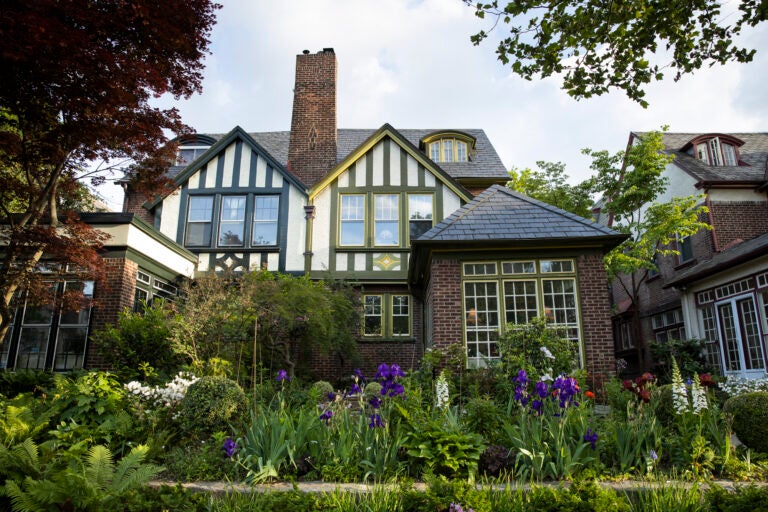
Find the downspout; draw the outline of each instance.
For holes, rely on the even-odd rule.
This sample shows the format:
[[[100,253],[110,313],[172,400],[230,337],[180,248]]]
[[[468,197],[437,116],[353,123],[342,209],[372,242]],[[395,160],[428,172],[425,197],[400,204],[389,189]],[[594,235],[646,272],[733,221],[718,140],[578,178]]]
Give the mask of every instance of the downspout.
[[[306,225],[305,250],[303,254],[305,259],[304,264],[304,268],[305,274],[309,275],[311,270],[312,258],[313,254],[312,247],[313,221],[315,217],[315,207],[312,203],[308,205],[304,206]]]

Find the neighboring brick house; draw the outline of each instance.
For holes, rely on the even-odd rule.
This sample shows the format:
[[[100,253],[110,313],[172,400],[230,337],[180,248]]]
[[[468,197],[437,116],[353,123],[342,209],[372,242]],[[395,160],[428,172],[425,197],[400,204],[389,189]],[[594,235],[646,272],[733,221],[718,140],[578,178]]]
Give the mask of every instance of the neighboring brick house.
[[[422,271],[414,273],[414,265],[428,264],[416,259],[419,236],[490,194],[517,201],[510,209],[506,201],[482,201],[483,215],[472,215],[477,226],[489,221],[485,236],[499,264],[536,265],[534,293],[544,315],[547,301],[567,301],[562,307],[575,340],[581,343],[582,362],[592,369],[613,368],[607,289],[601,255],[621,239],[616,233],[538,202],[507,195],[503,187],[509,174],[484,132],[476,129],[397,129],[387,123],[376,129],[338,129],[336,123],[336,56],[331,48],[297,56],[291,131],[248,133],[237,126],[227,134],[200,134],[180,140],[179,165],[169,170],[178,185],[174,192],[146,204],[128,189],[123,210],[136,212],[139,207],[159,231],[198,256],[197,272],[265,270],[351,281],[361,294],[361,321],[355,327],[365,371],[384,361],[414,368],[426,347],[466,342],[473,366],[481,363],[480,354],[496,357],[488,342],[480,353],[468,330],[458,329],[438,338],[432,329],[448,327],[447,314],[455,321],[464,318],[469,302],[478,299],[465,296],[460,263],[447,269],[450,279],[428,281]],[[342,353],[315,357],[312,365],[316,376],[334,379],[353,370]],[[424,297],[443,300],[454,297],[453,309],[449,314]],[[545,269],[556,268],[558,290],[546,290],[539,285],[555,285]],[[517,234],[511,238],[498,220],[506,216]],[[454,260],[470,263],[479,257],[470,251]],[[481,244],[468,238],[466,242],[478,248]],[[501,296],[496,307],[505,307]]]
[[[82,291],[85,298],[82,310],[76,312],[31,305],[22,298],[0,350],[0,368],[17,369],[41,369],[64,371],[83,368],[104,368],[103,360],[97,348],[89,340],[89,334],[117,321],[119,313],[126,308],[133,308],[142,300],[150,301],[160,297],[173,300],[182,281],[193,277],[196,260],[195,255],[161,234],[151,226],[132,214],[122,213],[91,213],[80,215],[84,222],[109,235],[100,254],[105,263],[105,277],[103,282],[83,281],[67,267],[52,264],[43,260],[38,267],[52,287],[56,296],[75,286]]]
[[[713,227],[676,242],[680,257],[657,257],[658,273],[653,274],[641,289],[638,313],[643,340],[663,343],[670,339],[705,339],[708,360],[726,374],[744,376],[764,376],[766,369],[766,343],[768,328],[768,133],[665,133],[663,139],[666,151],[675,157],[664,172],[670,183],[660,202],[676,196],[703,195],[702,201],[710,210],[705,220]],[[613,286],[613,300],[615,305],[614,330],[617,357],[627,360],[631,371],[639,371],[637,343],[632,325],[633,312],[629,308],[629,302],[619,286]],[[631,133],[630,143],[642,134]]]

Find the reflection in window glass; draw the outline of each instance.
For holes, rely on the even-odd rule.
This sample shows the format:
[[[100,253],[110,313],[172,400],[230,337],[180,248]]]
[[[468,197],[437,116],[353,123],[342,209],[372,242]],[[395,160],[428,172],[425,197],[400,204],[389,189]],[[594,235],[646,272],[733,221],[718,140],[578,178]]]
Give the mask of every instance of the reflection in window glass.
[[[188,220],[186,234],[185,245],[190,246],[210,246],[211,242],[211,235],[213,204],[214,200],[212,196],[191,196],[189,200]]]
[[[226,196],[222,198],[221,213],[221,219],[219,231],[219,246],[242,246],[244,237],[245,213],[246,198],[243,196]]]
[[[397,295],[392,297],[392,334],[395,336],[408,336],[410,332],[409,300],[409,296],[405,295]]]
[[[467,155],[467,146],[466,142],[456,141],[457,157],[457,162],[465,162],[468,160]]]
[[[341,198],[341,209],[340,244],[348,246],[360,246],[364,244],[364,228],[365,196],[359,195],[343,195]]]
[[[279,200],[278,196],[256,196],[254,204],[254,219],[252,241],[253,245],[277,245],[278,212],[279,208]]]
[[[409,233],[411,242],[433,227],[433,196],[430,194],[408,194],[409,220]]]
[[[364,297],[364,330],[363,334],[367,336],[382,336],[382,296],[376,295],[369,295]]]
[[[399,245],[399,195],[393,194],[386,195],[375,195],[375,245]]]

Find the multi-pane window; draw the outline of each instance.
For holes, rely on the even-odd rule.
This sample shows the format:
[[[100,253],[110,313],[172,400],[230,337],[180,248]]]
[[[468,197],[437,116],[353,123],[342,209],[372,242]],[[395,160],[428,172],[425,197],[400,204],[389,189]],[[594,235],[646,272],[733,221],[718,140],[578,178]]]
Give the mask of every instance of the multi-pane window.
[[[273,245],[277,244],[279,196],[256,196],[254,199],[254,212],[253,221],[252,244],[256,246]]]
[[[183,146],[179,148],[176,164],[178,166],[184,166],[188,165],[208,150],[208,146]]]
[[[575,277],[563,276],[553,276],[552,274],[575,274],[574,260],[520,260],[514,261],[463,263],[463,278],[465,334],[469,364],[475,366],[484,364],[485,359],[498,357],[498,337],[500,331],[529,323],[537,317],[544,317],[555,327],[560,327],[577,348],[581,338],[580,320]],[[496,274],[499,264],[501,268],[501,275]]]
[[[691,237],[689,236],[678,238],[678,242],[679,260],[680,263],[686,262],[693,259],[693,253]]]
[[[717,138],[709,140],[709,144],[710,155],[710,161],[711,165],[717,166],[721,166],[721,161],[719,147],[719,140]]]
[[[214,200],[213,196],[191,196],[189,200],[189,205],[186,232],[185,245],[190,246],[210,246],[211,242],[212,222],[212,216]]]
[[[365,195],[341,195],[341,202],[340,244],[343,246],[360,246],[364,245],[365,235]]]
[[[386,194],[384,195],[375,195],[374,238],[376,246],[381,245],[394,246],[399,245],[399,195],[395,194]]]
[[[246,200],[246,196],[222,196],[220,224],[219,229],[219,246],[242,246],[244,238],[245,220]]]
[[[730,144],[722,143],[722,151],[723,155],[724,165],[729,166],[734,166],[738,165],[735,147]]]
[[[433,196],[430,194],[408,194],[409,233],[411,241],[417,238],[433,227]]]
[[[134,294],[133,312],[142,312],[145,304],[151,307],[161,301],[168,301],[173,302],[177,297],[179,292],[177,286],[168,282],[155,277],[146,272],[139,270],[137,274],[136,286]]]
[[[715,137],[707,141],[696,144],[695,157],[708,165],[717,166],[738,166],[738,157],[736,148],[734,145],[721,141],[719,137]]]
[[[486,359],[499,357],[498,344],[500,325],[498,302],[498,290],[496,282],[464,282],[464,303],[466,328],[465,332],[468,362],[472,366],[480,365]]]
[[[75,290],[83,295],[83,303],[80,309],[73,311],[63,311],[60,316],[54,361],[53,366],[55,370],[68,370],[82,367],[84,362],[85,346],[88,334],[88,326],[90,318],[90,306],[93,295],[94,285],[93,281],[80,282],[76,281],[67,281],[64,285],[64,292]]]
[[[367,295],[364,297],[363,308],[363,334],[366,336],[383,336],[383,320],[382,299],[382,295]]]
[[[620,323],[619,330],[619,341],[618,346],[619,350],[628,350],[633,348],[632,335],[631,333],[632,329],[632,322],[625,321]]]
[[[721,361],[718,338],[718,333],[714,305],[712,304],[707,304],[699,308],[699,316],[702,334],[705,341],[706,359],[709,364],[716,368],[721,368]]]
[[[66,281],[50,285],[49,293],[52,301],[46,304],[37,304],[30,299],[25,300],[18,312],[21,317],[17,340],[15,333],[5,339],[7,344],[3,356],[3,366],[9,366],[18,369],[39,369],[70,370],[83,367],[94,286],[93,281]],[[73,294],[82,295],[82,301],[78,304],[73,302]]]
[[[466,141],[450,138],[445,138],[433,142],[429,144],[429,154],[431,159],[435,162],[464,162],[468,161],[468,146]]]
[[[682,312],[679,308],[655,315],[651,319],[651,323],[655,338],[658,343],[665,343],[670,340],[682,340],[686,339],[686,333],[683,321]]]
[[[411,336],[411,303],[409,295],[385,294],[363,295],[363,335],[367,337],[383,337],[402,338]]]
[[[405,295],[392,295],[392,332],[393,336],[410,336],[410,321],[409,296]]]
[[[516,324],[525,324],[529,323],[538,316],[538,300],[535,280],[504,281],[504,294],[506,318],[507,325]]]

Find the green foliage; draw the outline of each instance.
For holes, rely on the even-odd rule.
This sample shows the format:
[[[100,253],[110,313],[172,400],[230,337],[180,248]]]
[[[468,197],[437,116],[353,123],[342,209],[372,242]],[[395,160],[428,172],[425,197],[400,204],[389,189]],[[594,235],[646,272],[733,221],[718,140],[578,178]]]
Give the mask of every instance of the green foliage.
[[[591,197],[588,183],[573,185],[567,184],[568,176],[565,172],[565,164],[559,162],[555,163],[543,161],[536,161],[537,166],[542,170],[534,171],[528,168],[521,170],[514,168],[509,171],[511,180],[506,184],[509,188],[533,198],[585,218],[591,218],[593,201]]]
[[[11,475],[5,482],[4,492],[10,499],[15,512],[30,512],[42,510],[59,510],[100,511],[115,508],[122,502],[124,496],[156,476],[163,468],[143,463],[148,449],[143,446],[136,447],[116,464],[109,450],[101,445],[93,446],[81,459],[78,449],[72,452],[39,457],[37,447],[29,439],[20,446],[11,450],[19,467],[23,468],[24,477]],[[0,459],[8,464],[9,458],[7,452],[0,454]],[[10,474],[8,467],[3,467],[3,473]]]
[[[235,382],[224,377],[218,377],[204,376],[190,386],[180,404],[178,412],[180,423],[184,429],[195,434],[209,434],[219,431],[229,431],[232,423],[236,424],[244,418],[247,410],[247,399],[241,387]]]
[[[184,362],[184,357],[176,351],[170,339],[171,331],[174,325],[181,320],[169,308],[159,307],[150,307],[144,302],[141,313],[128,310],[121,312],[116,325],[108,325],[102,330],[93,334],[93,338],[108,366],[114,369],[126,380],[141,379],[143,376],[140,370],[142,364],[148,364],[159,372],[161,378],[167,378],[177,373]]]
[[[177,351],[184,354],[196,367],[203,361],[216,357],[231,361],[234,367],[233,376],[240,383],[252,378],[255,383],[258,366],[286,369],[291,377],[295,376],[297,367],[307,374],[309,354],[314,350],[326,353],[341,353],[346,358],[354,358],[357,350],[349,325],[353,325],[358,316],[351,288],[338,284],[311,280],[308,276],[298,277],[264,271],[235,275],[210,275],[196,279],[195,285],[185,290],[187,299],[180,309],[185,321],[174,324],[172,334]],[[257,368],[251,366],[254,361]]]
[[[480,434],[488,443],[494,443],[500,441],[502,432],[503,414],[497,403],[487,395],[469,398],[464,405],[463,410],[464,415],[463,420],[464,424],[469,431]]]
[[[712,512],[751,512],[764,511],[768,502],[768,488],[751,485],[742,487],[738,487],[732,492],[725,490],[721,487],[713,485],[706,494],[706,499],[708,506],[708,510]]]
[[[377,382],[373,381],[366,384],[363,393],[365,400],[375,397],[380,397],[381,395],[382,386]]]
[[[327,400],[328,393],[332,393],[335,391],[333,386],[329,382],[325,381],[317,381],[310,386],[309,395],[313,397],[315,402],[321,402]]]
[[[624,2],[619,5],[596,0],[559,2],[546,2],[541,0],[476,2],[464,0],[469,5],[474,5],[478,18],[495,17],[494,29],[500,21],[509,25],[509,34],[499,40],[496,52],[502,64],[510,64],[513,72],[528,80],[560,75],[564,89],[574,98],[581,99],[603,94],[613,89],[621,90],[631,99],[646,107],[645,86],[653,81],[661,80],[667,68],[674,70],[676,80],[703,67],[732,62],[751,62],[756,51],[732,44],[742,30],[765,21],[768,15],[763,4],[749,0],[740,1],[737,9],[729,4],[724,12],[722,3],[714,0],[703,0],[688,4],[684,10],[674,3]],[[490,35],[484,29],[470,38],[476,46]]]
[[[0,395],[12,398],[22,393],[32,393],[38,397],[54,387],[54,373],[49,371],[22,369],[14,371],[0,371]]]
[[[29,396],[21,395],[12,400],[3,402],[0,407],[0,445],[8,447],[28,439],[36,440],[48,429],[52,414],[51,409],[40,409]]]
[[[411,430],[404,440],[404,445],[410,458],[423,467],[431,474],[455,477],[474,477],[477,472],[477,466],[480,456],[485,448],[481,436],[474,433],[462,431],[454,414],[449,411],[445,418],[432,418],[425,422],[413,425]]]
[[[651,480],[647,486],[643,485],[631,494],[633,510],[648,512],[665,512],[673,510],[677,512],[700,512],[707,510],[702,492],[697,484],[688,485],[666,481],[662,484],[651,486],[656,480]]]
[[[732,427],[739,440],[751,449],[759,452],[768,453],[768,392],[753,392],[729,398],[723,406],[723,411],[732,418]]]
[[[607,460],[611,462],[615,470],[621,474],[631,472],[643,474],[652,472],[657,464],[653,459],[652,453],[656,453],[658,458],[662,456],[662,431],[655,415],[649,406],[633,399],[625,405],[624,414],[617,414],[605,422],[605,432],[603,448]]]
[[[676,340],[672,339],[663,343],[651,342],[650,349],[655,365],[652,371],[661,383],[667,383],[671,381],[671,362],[674,357],[682,374],[687,375],[706,373],[712,373],[716,370],[710,366],[703,354],[706,341],[699,339]]]
[[[569,374],[576,365],[577,359],[576,348],[573,343],[565,337],[563,330],[549,325],[545,318],[535,318],[531,323],[523,325],[517,325],[507,330],[498,340],[501,357],[497,367],[501,374],[500,379],[505,382],[510,382],[521,368],[527,372],[531,380],[535,381],[545,374],[555,377],[563,373]]]
[[[220,434],[199,442],[187,441],[173,448],[164,451],[162,461],[165,467],[164,477],[177,482],[214,481],[240,481],[242,476],[242,467],[236,463],[235,459],[226,457],[223,450],[223,442],[227,435]]]

